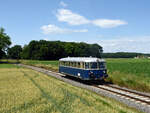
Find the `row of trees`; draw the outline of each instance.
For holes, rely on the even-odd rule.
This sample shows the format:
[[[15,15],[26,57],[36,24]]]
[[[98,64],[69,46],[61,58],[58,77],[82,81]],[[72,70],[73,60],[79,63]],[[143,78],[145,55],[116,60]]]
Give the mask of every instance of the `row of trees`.
[[[24,59],[30,59],[47,60],[52,60],[70,56],[71,57],[86,57],[90,56],[97,57],[101,57],[102,49],[102,47],[97,44],[89,44],[81,42],[82,43],[69,42],[53,41],[49,41],[42,40],[38,41],[31,41],[28,45],[24,46],[23,51],[22,49],[21,57]]]
[[[52,41],[46,41],[44,40],[36,41],[32,40],[28,45],[25,45],[22,49],[20,45],[16,45],[11,48],[8,49],[8,57],[14,59],[21,59],[19,58],[26,59],[43,60],[52,60],[59,59],[63,57],[69,57],[67,56],[74,57],[87,57],[91,56],[96,57],[101,57],[102,49],[102,47],[97,44],[89,44],[81,42],[81,43],[70,42]]]
[[[141,56],[145,56],[146,58],[146,56],[149,57],[150,55],[150,54],[134,53],[129,52],[131,53],[128,52],[118,52],[116,53],[103,53],[102,56],[104,58],[132,58]]]

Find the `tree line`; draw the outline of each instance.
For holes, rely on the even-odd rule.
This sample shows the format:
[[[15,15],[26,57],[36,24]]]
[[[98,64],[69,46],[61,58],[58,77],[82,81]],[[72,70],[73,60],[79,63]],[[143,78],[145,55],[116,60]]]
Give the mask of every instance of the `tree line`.
[[[118,52],[116,53],[102,53],[102,57],[105,58],[133,58],[138,57],[145,58],[150,56],[150,54],[137,53],[131,52]]]
[[[96,57],[101,57],[102,49],[102,47],[100,45],[96,44],[89,44],[81,42],[82,43],[70,42],[52,41],[47,41],[43,40],[37,41],[34,40],[29,43],[29,44],[24,46],[21,53],[21,58],[24,59],[48,60],[52,60],[59,59],[65,57],[87,57],[91,56]]]

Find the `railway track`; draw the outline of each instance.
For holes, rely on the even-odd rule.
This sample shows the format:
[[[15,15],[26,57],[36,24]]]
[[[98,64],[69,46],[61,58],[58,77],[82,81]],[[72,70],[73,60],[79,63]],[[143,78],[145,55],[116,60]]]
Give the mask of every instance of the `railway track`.
[[[94,83],[89,84],[95,87],[106,91],[120,97],[128,100],[133,101],[140,104],[147,105],[150,107],[150,95],[146,95],[136,91],[132,91],[128,89],[126,89],[119,87],[109,84],[97,85],[92,84]],[[51,71],[47,71],[53,73],[53,74],[57,74],[57,75],[65,77],[65,75],[57,72]]]
[[[126,89],[119,87],[109,84],[97,85],[92,84],[94,83],[89,84],[95,87],[106,91],[120,97],[128,100],[133,101],[136,103],[138,103],[144,105],[148,105],[150,108],[150,95],[148,95],[135,91],[127,89]],[[49,71],[51,72],[64,77],[66,76],[62,74],[57,72]]]
[[[126,89],[121,88],[113,86],[114,85],[93,85],[93,86],[106,91],[120,97],[128,100],[133,101],[137,103],[143,104],[144,105],[148,105],[150,108],[150,96],[148,95],[147,95],[133,91]]]

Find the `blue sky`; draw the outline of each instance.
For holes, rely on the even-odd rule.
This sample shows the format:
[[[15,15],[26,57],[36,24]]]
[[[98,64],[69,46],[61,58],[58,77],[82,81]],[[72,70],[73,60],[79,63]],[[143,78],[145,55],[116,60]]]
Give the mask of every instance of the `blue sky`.
[[[0,26],[5,28],[6,31],[11,38],[13,45],[18,44],[22,45],[27,44],[32,40],[42,40],[40,39],[49,40],[73,41],[80,42],[97,43],[101,45],[105,52],[118,52],[122,51],[127,52],[137,52],[150,53],[150,13],[149,15],[150,7],[150,0],[0,0]]]

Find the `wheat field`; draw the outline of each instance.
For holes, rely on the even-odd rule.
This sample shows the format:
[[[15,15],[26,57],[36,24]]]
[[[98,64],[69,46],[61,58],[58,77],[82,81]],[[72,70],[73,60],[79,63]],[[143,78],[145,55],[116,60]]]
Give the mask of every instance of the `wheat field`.
[[[87,90],[76,87],[73,86],[64,82],[43,74],[29,69],[23,68],[18,67],[11,64],[0,64],[0,113],[127,113],[133,113],[140,112],[132,108],[130,108],[112,99],[100,96],[94,93]]]

